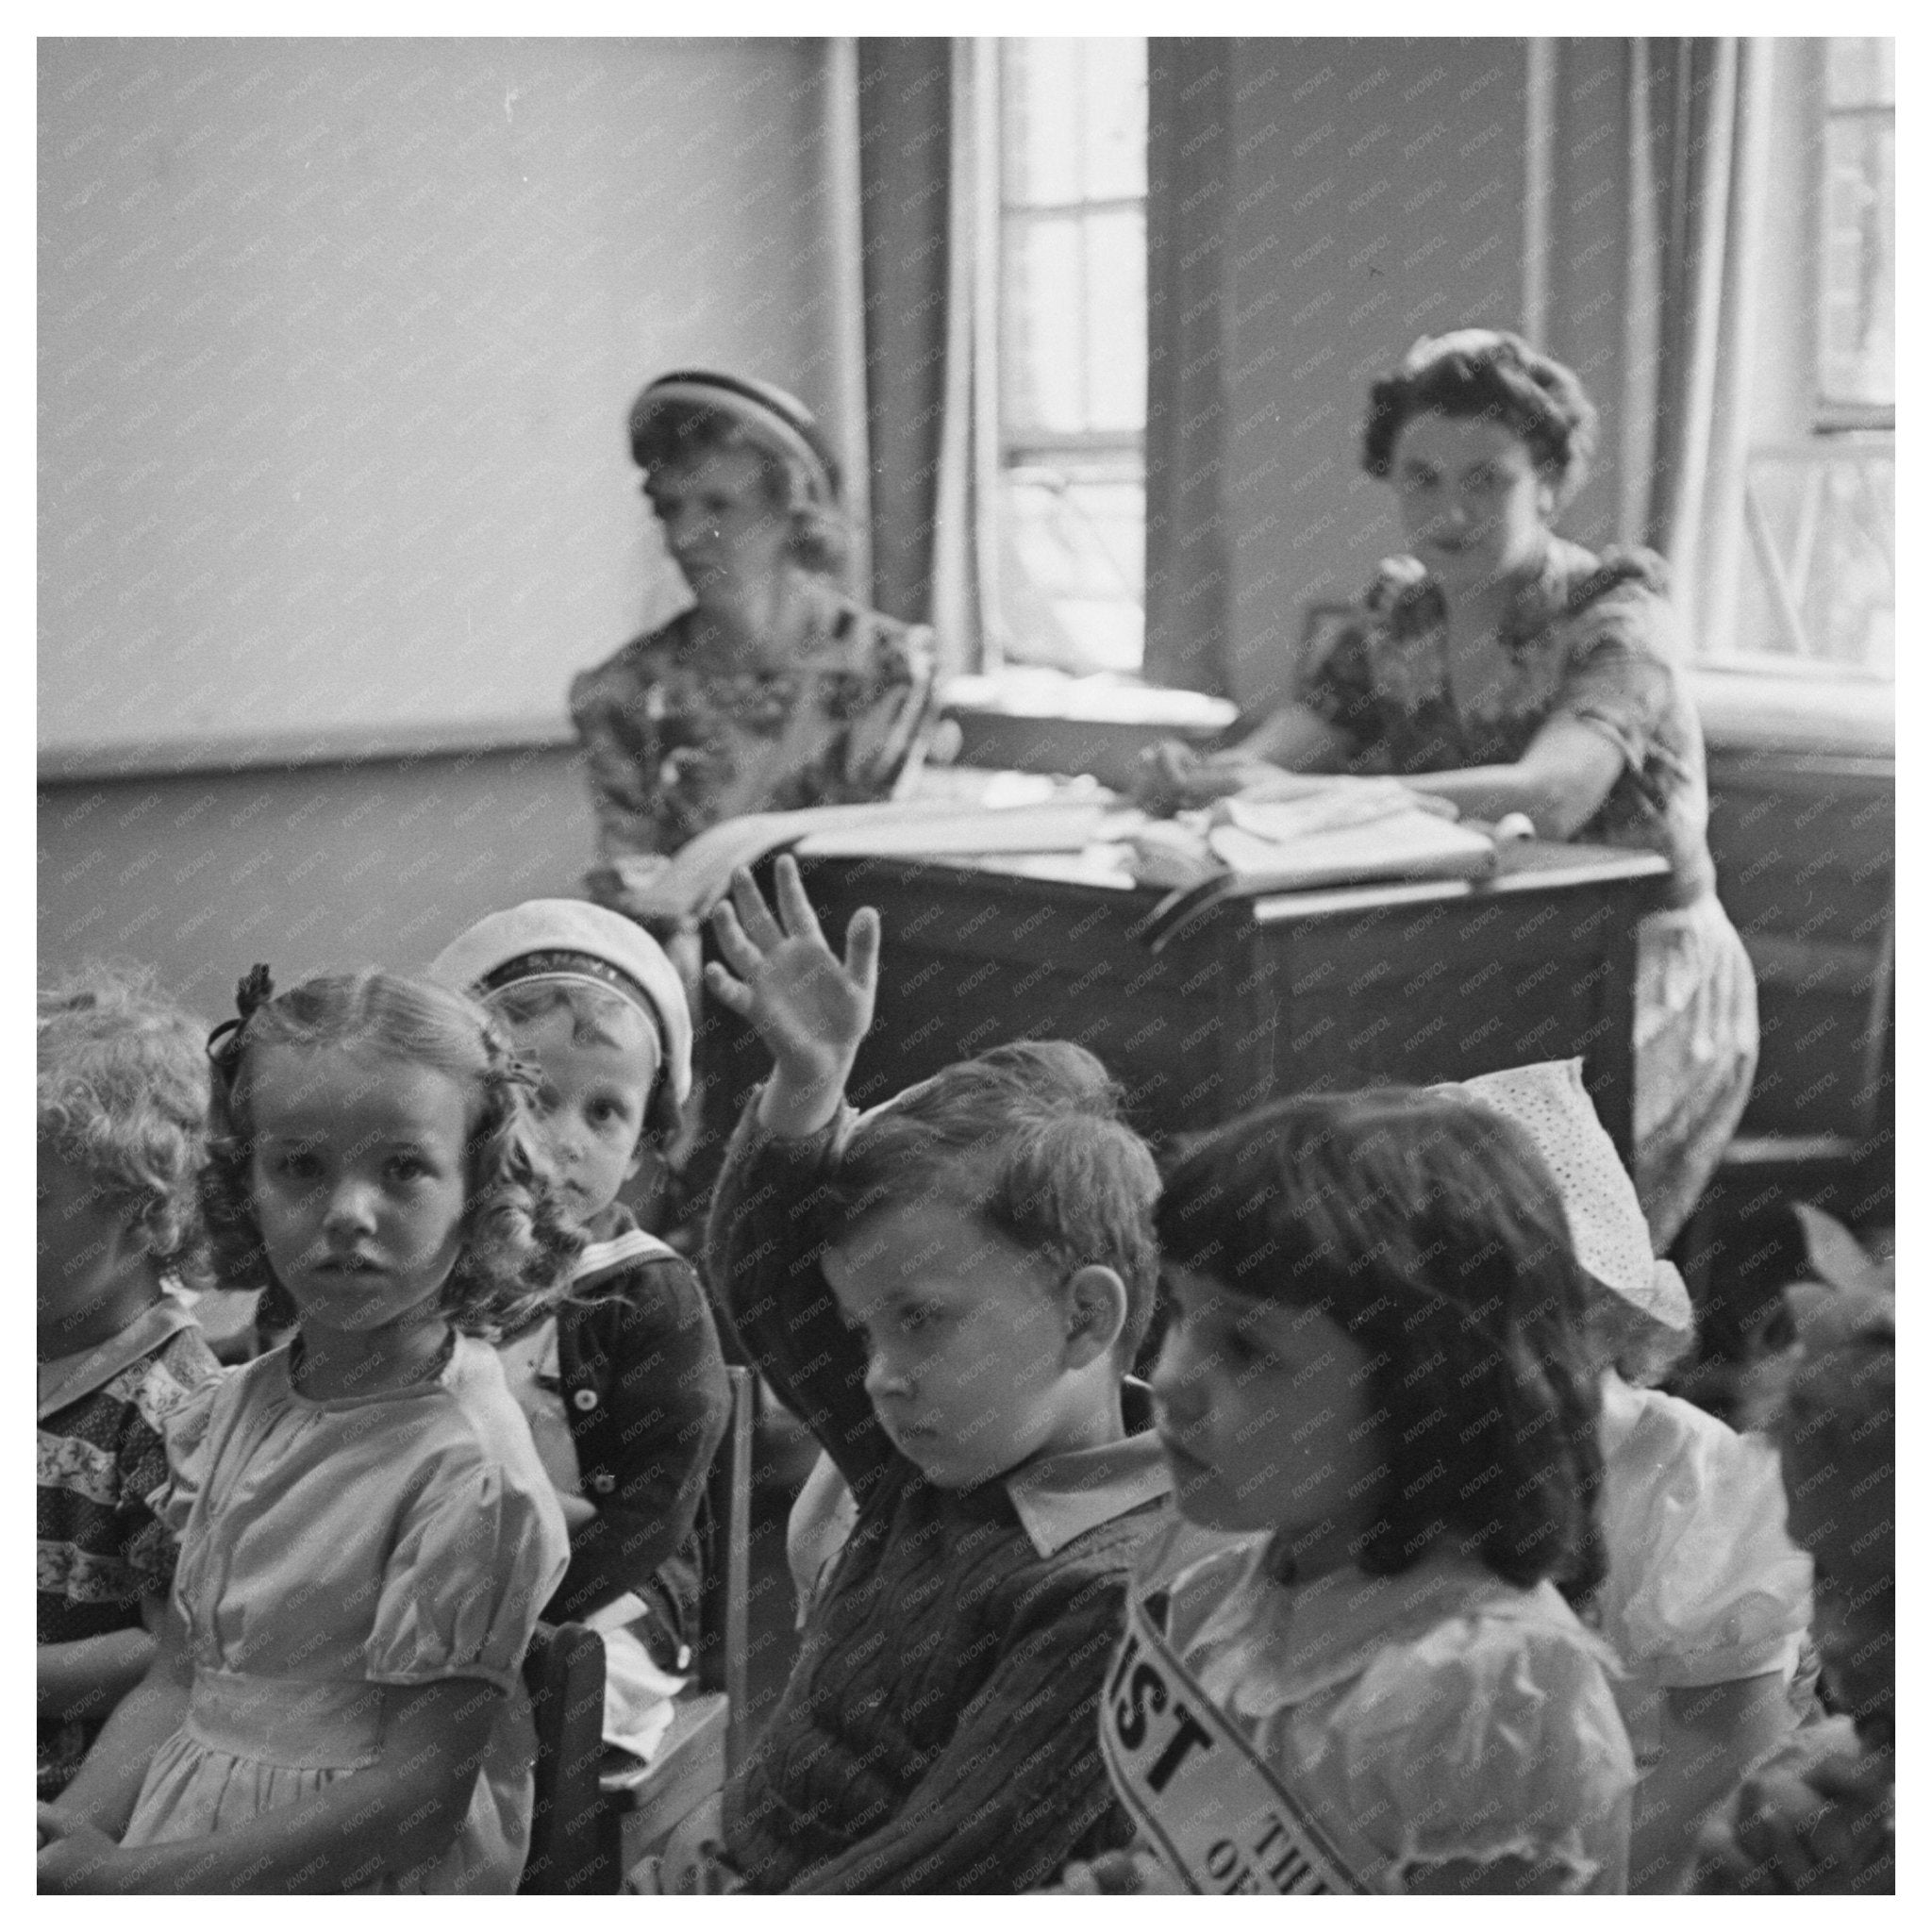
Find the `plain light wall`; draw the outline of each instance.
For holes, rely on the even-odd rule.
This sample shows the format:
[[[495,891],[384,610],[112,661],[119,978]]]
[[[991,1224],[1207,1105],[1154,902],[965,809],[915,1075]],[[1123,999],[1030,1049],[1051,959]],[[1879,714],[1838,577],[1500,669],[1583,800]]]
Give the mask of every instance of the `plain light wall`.
[[[211,1021],[229,1011],[236,980],[258,959],[270,963],[282,986],[320,971],[373,964],[416,972],[458,932],[485,913],[529,897],[576,896],[593,847],[590,806],[574,748],[547,747],[372,763],[149,777],[43,787],[39,803],[39,941],[41,975],[51,978],[92,957],[147,963],[175,995]]]
[[[823,43],[807,41],[587,41],[50,40],[40,42],[41,743],[44,751],[207,748],[278,731],[325,737],[560,720],[567,679],[684,599],[640,502],[623,413],[644,379],[682,363],[719,365],[783,381],[817,406],[834,386],[824,192]]]

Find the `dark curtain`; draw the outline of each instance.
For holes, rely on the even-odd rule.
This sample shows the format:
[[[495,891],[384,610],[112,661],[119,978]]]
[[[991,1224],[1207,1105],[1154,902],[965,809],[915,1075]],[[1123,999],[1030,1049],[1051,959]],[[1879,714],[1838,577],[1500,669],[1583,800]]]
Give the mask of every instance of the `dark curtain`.
[[[951,41],[940,38],[861,38],[858,43],[864,358],[871,465],[873,600],[877,608],[901,620],[925,622],[933,616],[935,541],[946,378],[949,182],[952,140]]]
[[[1232,570],[1220,486],[1227,426],[1222,382],[1225,297],[1224,213],[1230,173],[1229,43],[1222,39],[1150,39],[1148,121],[1148,387],[1146,441],[1146,635],[1144,675],[1150,683],[1233,695]]]

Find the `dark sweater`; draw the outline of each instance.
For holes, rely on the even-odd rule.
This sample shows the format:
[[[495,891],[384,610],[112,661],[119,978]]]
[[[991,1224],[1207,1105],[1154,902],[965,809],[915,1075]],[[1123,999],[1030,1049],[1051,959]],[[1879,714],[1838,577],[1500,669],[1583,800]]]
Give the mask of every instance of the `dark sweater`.
[[[572,1283],[572,1298],[558,1312],[558,1392],[579,1464],[583,1493],[599,1514],[572,1536],[569,1569],[543,1614],[554,1623],[581,1618],[630,1590],[657,1598],[686,1642],[693,1641],[699,1552],[693,1533],[708,1471],[727,1422],[729,1395],[715,1324],[691,1264],[658,1241],[639,1234],[627,1210],[614,1206],[595,1224]]]
[[[863,1390],[863,1345],[844,1325],[821,1272],[811,1200],[831,1135],[795,1143],[764,1141],[746,1110],[713,1197],[708,1269],[753,1361],[834,1458],[859,1503],[859,1522],[811,1612],[801,1655],[776,1713],[724,1799],[727,1857],[753,1891],[1011,1893],[1053,1883],[1066,1863],[1126,1843],[1132,1833],[1110,1790],[1097,1745],[1097,1700],[1122,1618],[1125,1577],[1159,1514],[1156,1500],[1113,1507],[1091,1496],[1059,1511],[1059,1526],[1021,1521],[1013,1478],[954,1492],[934,1488],[885,1438]],[[1145,1464],[1152,1447],[1139,1438],[1121,1460]]]

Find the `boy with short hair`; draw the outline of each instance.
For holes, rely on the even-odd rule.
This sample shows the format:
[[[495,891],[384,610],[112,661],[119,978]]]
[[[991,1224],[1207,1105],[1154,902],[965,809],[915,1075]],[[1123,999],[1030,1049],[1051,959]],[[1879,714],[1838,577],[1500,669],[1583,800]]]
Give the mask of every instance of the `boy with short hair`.
[[[196,1388],[220,1372],[184,1303],[164,1291],[164,1276],[197,1274],[203,1241],[195,1181],[204,1155],[208,1080],[200,1025],[157,996],[147,977],[94,969],[40,995],[37,1029],[37,1594],[38,1792],[44,1801],[63,1790],[113,1707],[145,1674],[178,1550],[157,1510],[170,1479],[162,1425]]]
[[[713,1202],[707,1250],[709,1275],[759,1370],[829,1453],[858,1501],[858,1523],[812,1606],[798,1663],[772,1722],[724,1795],[721,1875],[727,1888],[787,1892],[1017,1892],[1051,1883],[1066,1862],[1126,1841],[1097,1749],[1097,1700],[1122,1615],[1125,1578],[1170,1487],[1141,1389],[1122,1379],[1151,1314],[1157,1262],[1150,1218],[1158,1180],[1149,1150],[1119,1117],[1119,1091],[1093,1057],[1070,1044],[1020,1042],[958,1064],[860,1117],[844,1104],[843,1088],[871,1020],[879,948],[876,914],[854,917],[842,964],[828,948],[789,857],[775,874],[782,925],[743,873],[715,924],[725,963],[706,969],[712,992],[758,1030],[773,1053],[774,1072],[740,1122]]]
[[[630,920],[583,901],[540,899],[485,917],[446,948],[429,967],[430,978],[476,997],[503,1023],[536,1079],[534,1117],[571,1219],[589,1236],[563,1304],[498,1343],[499,1357],[559,1498],[571,1534],[570,1567],[543,1614],[553,1622],[594,1620],[607,1648],[606,1736],[647,1757],[671,1719],[668,1702],[695,1641],[699,1556],[693,1529],[708,1468],[724,1428],[729,1397],[715,1324],[694,1270],[664,1241],[641,1230],[617,1197],[651,1142],[673,1137],[691,1081],[691,1022],[679,978],[659,946]]]

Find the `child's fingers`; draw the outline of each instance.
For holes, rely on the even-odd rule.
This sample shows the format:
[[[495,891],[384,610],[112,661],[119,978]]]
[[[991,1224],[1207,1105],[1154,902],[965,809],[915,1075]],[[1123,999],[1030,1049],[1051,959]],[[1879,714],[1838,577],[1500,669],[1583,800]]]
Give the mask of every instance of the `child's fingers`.
[[[728,1009],[741,1016],[748,1015],[754,1003],[754,996],[750,989],[716,961],[706,963],[703,974],[705,985],[715,999]]]
[[[774,870],[775,891],[784,926],[789,936],[812,940],[823,947],[825,943],[820,923],[806,892],[795,858],[788,852],[777,858]]]
[[[762,952],[772,951],[782,942],[784,935],[748,869],[741,867],[734,871],[731,883],[731,902],[744,932]]]
[[[862,906],[853,915],[847,925],[845,947],[845,968],[848,974],[870,995],[875,991],[881,937],[880,918],[876,908]]]
[[[722,901],[712,913],[712,927],[719,948],[732,971],[747,980],[763,962],[763,954],[746,936],[732,907]]]

